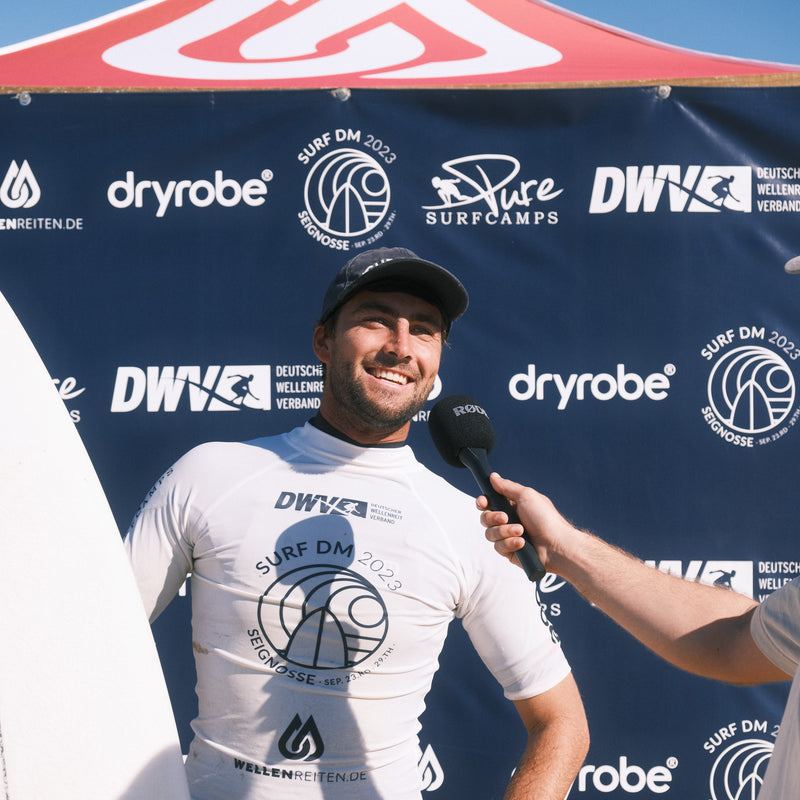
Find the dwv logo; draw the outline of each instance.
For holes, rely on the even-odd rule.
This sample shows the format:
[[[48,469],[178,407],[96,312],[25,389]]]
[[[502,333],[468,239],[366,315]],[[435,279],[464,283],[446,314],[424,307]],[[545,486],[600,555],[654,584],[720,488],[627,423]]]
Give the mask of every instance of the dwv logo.
[[[144,369],[128,366],[118,367],[110,410],[116,413],[133,411],[145,403],[147,412],[175,412],[182,398],[187,399],[189,410],[194,412],[205,411],[227,411],[244,409],[271,410],[271,370],[269,365],[214,365],[206,368],[204,373],[199,366],[149,366]]]
[[[683,562],[679,560],[645,560],[646,564],[668,574],[672,574],[690,581],[716,585],[734,590],[751,598],[754,597],[754,586],[753,561],[707,560],[690,560],[684,572]]]
[[[41,197],[40,188],[31,168],[25,159],[20,167],[13,159],[0,185],[0,202],[7,207],[12,209],[25,208],[30,208],[36,205]]]
[[[723,209],[747,213],[752,211],[752,170],[748,167],[691,165],[682,170],[680,165],[646,165],[621,168],[607,166],[596,169],[589,210],[593,214],[611,213],[623,203],[627,213],[652,212],[666,203],[671,212],[719,212]]]

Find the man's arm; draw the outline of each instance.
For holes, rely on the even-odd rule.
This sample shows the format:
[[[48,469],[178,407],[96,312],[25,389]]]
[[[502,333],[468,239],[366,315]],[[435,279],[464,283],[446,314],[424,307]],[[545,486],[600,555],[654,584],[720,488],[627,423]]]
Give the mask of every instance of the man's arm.
[[[537,696],[514,702],[528,732],[527,744],[504,796],[504,800],[564,800],[587,754],[589,745],[589,731],[582,703],[574,680],[571,673],[553,688]]]
[[[769,661],[757,647],[750,632],[750,620],[757,603],[745,596],[726,589],[692,582],[660,572],[621,550],[567,522],[548,498],[532,489],[492,475],[493,486],[513,503],[546,569],[566,579],[589,601],[597,606],[649,648],[678,667],[697,674],[733,683],[748,684],[785,679],[789,677]],[[509,558],[522,546],[521,525],[508,525],[505,513],[487,511],[485,498],[478,498],[487,537],[499,553]]]

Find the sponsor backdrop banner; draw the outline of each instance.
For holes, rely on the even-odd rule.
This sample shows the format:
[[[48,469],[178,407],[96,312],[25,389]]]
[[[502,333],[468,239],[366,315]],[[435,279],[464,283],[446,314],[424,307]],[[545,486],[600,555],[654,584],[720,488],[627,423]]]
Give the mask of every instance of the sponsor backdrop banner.
[[[549,494],[567,515],[665,570],[726,585],[760,599],[799,572],[800,558],[795,545],[800,361],[800,280],[784,273],[785,261],[800,252],[800,88],[721,89],[640,87],[581,90],[403,90],[162,93],[5,96],[0,114],[0,286],[37,344],[98,470],[122,533],[154,480],[183,452],[203,440],[253,438],[303,424],[317,406],[322,380],[309,343],[323,291],[335,269],[361,248],[401,244],[457,272],[471,292],[471,305],[444,355],[439,394],[468,393],[487,409],[498,433],[492,466]],[[787,687],[736,688],[683,674],[650,654],[550,575],[539,586],[546,613],[558,630],[583,693],[594,737],[588,759],[571,791],[571,798],[650,796],[728,800],[758,785],[774,742]],[[523,728],[457,626],[453,625],[423,720],[420,758],[428,792],[439,798],[498,798],[523,745]],[[195,706],[188,587],[154,626],[184,746]],[[419,458],[474,495],[472,476],[443,464],[432,446],[425,421],[432,399],[411,432]],[[5,375],[3,392],[25,392],[13,375]]]

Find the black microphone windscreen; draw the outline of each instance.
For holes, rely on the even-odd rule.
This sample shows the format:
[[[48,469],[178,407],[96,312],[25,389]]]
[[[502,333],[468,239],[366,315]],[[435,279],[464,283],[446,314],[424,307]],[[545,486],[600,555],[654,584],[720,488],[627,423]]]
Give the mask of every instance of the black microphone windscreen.
[[[484,449],[487,453],[493,448],[495,439],[493,427],[485,410],[467,395],[451,395],[438,401],[431,410],[428,421],[430,433],[435,445],[445,462],[455,467],[465,466],[459,459],[459,453],[464,448]]]

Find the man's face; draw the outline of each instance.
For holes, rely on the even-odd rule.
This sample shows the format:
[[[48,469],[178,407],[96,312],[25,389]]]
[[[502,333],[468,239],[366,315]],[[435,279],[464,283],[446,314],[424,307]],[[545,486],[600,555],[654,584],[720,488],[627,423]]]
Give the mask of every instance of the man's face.
[[[318,358],[326,365],[326,382],[320,411],[331,424],[350,437],[365,444],[385,441],[402,441],[406,436],[410,420],[423,406],[434,385],[440,362],[443,339],[443,322],[439,309],[426,301],[404,292],[375,292],[367,290],[357,294],[340,308],[333,335],[320,326],[314,332],[314,348]]]

